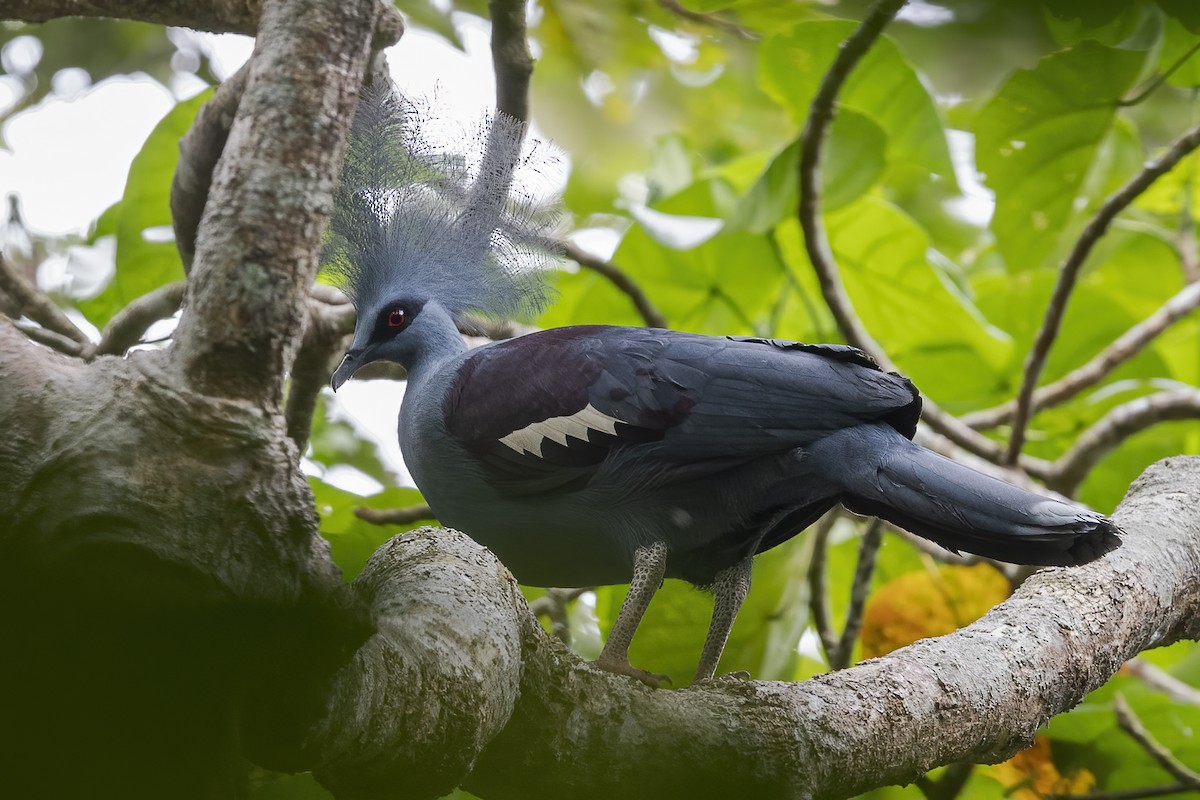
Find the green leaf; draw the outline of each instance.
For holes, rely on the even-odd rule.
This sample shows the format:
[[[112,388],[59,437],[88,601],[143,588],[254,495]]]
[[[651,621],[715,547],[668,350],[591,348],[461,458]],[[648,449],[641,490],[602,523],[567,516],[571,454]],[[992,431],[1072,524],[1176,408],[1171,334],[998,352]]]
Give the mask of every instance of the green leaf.
[[[1200,86],[1200,54],[1194,49],[1200,42],[1196,31],[1188,30],[1178,19],[1168,18],[1165,24],[1162,46],[1159,54],[1158,67],[1160,72],[1164,72],[1176,64],[1181,59],[1187,58],[1166,80],[1171,85],[1190,88]],[[1196,16],[1200,21],[1200,12]]]
[[[1133,85],[1146,58],[1146,53],[1111,48],[1086,40],[1075,47],[1047,57],[1031,70],[1018,70],[981,112],[975,124],[977,162],[996,195],[996,209],[991,226],[1009,270],[1018,271],[1035,268],[1054,250],[1058,236],[1071,213],[1073,203],[1089,171],[1098,146],[1113,123],[1117,102]]]
[[[463,50],[463,43],[453,22],[450,12],[439,9],[432,0],[408,0],[401,9],[408,25],[418,27],[432,32],[440,36],[459,50]]]
[[[918,76],[886,36],[877,41],[848,78],[839,97],[839,108],[856,111],[872,120],[887,136],[887,158],[914,162],[939,175],[951,185],[955,180],[941,119],[931,97]],[[804,123],[820,82],[831,64],[841,44],[855,30],[856,22],[822,20],[799,23],[790,34],[769,38],[760,48],[759,74],[762,88],[786,109],[797,123]]]
[[[841,270],[842,279],[859,316],[922,390],[942,402],[971,399],[983,387],[994,385],[997,373],[1011,359],[1011,347],[1001,332],[991,327],[970,301],[929,258],[930,243],[924,231],[900,210],[874,197],[865,197],[826,216],[829,240]],[[806,261],[790,263],[796,272],[812,269]],[[786,257],[795,258],[799,249],[782,248]]]
[[[196,97],[178,104],[156,125],[130,167],[123,197],[115,209],[114,227],[117,240],[115,273],[108,286],[95,297],[79,303],[79,308],[93,324],[102,327],[120,309],[136,298],[160,286],[185,277],[174,241],[148,241],[145,232],[153,227],[169,232],[171,223],[169,198],[171,185],[178,159],[179,140],[190,127],[199,109],[213,92],[207,90]]]
[[[834,120],[827,156],[821,172],[822,204],[825,211],[834,210],[850,203],[868,191],[882,175],[885,167],[886,134],[869,117],[846,109]],[[758,233],[768,231],[784,219],[795,216],[798,208],[799,141],[794,141],[774,157],[739,202],[730,219],[730,228]]]

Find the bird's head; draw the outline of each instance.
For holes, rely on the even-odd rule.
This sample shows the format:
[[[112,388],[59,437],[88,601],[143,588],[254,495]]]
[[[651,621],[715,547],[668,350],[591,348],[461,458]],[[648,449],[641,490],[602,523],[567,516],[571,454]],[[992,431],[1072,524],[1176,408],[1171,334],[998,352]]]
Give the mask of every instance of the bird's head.
[[[462,348],[454,321],[467,311],[504,319],[537,312],[551,296],[543,266],[548,258],[544,243],[558,220],[557,206],[540,201],[537,185],[557,160],[547,147],[525,145],[525,124],[499,113],[478,131],[460,142],[434,143],[425,128],[430,121],[422,109],[383,85],[364,91],[355,117],[322,258],[322,267],[351,298],[358,315],[352,346],[331,380],[335,389],[366,363],[383,360],[399,363],[411,371],[426,356]]]
[[[419,345],[420,335],[413,330],[413,323],[424,308],[424,301],[413,298],[400,297],[383,303],[359,316],[352,343],[339,366],[333,374],[331,384],[334,392],[360,368],[375,361],[387,361],[399,364],[407,369],[411,364]]]

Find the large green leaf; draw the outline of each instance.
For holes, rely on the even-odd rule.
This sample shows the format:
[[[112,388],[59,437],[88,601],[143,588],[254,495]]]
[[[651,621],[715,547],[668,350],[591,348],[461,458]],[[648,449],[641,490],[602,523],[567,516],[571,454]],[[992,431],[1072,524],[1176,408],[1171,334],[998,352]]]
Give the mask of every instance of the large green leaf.
[[[1097,148],[1113,123],[1117,101],[1131,88],[1147,58],[1145,53],[1107,47],[1089,40],[1045,58],[1032,69],[1018,70],[984,108],[976,121],[976,159],[997,199],[992,228],[1009,270],[1019,271],[1036,267],[1052,252],[1092,164]]]
[[[869,51],[849,77],[839,97],[839,107],[856,111],[873,120],[887,135],[888,158],[917,163],[953,184],[955,179],[941,120],[933,100],[918,76],[889,39],[883,37]],[[824,20],[799,23],[790,33],[768,39],[760,49],[760,80],[764,89],[789,112],[798,124],[805,120],[818,87],[843,42],[857,26],[855,22]]]
[[[79,303],[79,307],[94,325],[102,326],[120,309],[134,299],[160,286],[184,277],[181,261],[174,242],[147,239],[147,230],[170,231],[170,189],[178,159],[179,140],[190,127],[199,109],[212,93],[207,91],[196,97],[178,104],[156,125],[130,167],[123,197],[115,208],[116,270],[108,286],[95,297]]]
[[[869,195],[826,216],[830,244],[840,266],[842,278],[856,311],[874,335],[923,390],[939,401],[966,401],[994,384],[998,372],[1011,358],[1010,344],[1001,332],[991,327],[970,301],[929,258],[930,243],[924,231],[898,209]],[[809,271],[811,267],[796,241],[782,250],[795,271]]]
[[[768,238],[741,232],[721,232],[691,249],[679,250],[656,240],[645,227],[638,225],[629,230],[612,260],[632,277],[666,317],[672,327],[711,334],[752,334],[768,332],[773,304],[779,295],[787,276]],[[630,299],[597,274],[582,269],[577,275],[564,275],[559,281],[560,300],[539,319],[542,326],[598,322],[643,325]]]
[[[829,211],[844,206],[860,197],[874,185],[884,171],[887,136],[868,116],[846,109],[834,121],[827,156],[821,172],[823,210]],[[774,158],[742,198],[730,221],[730,227],[757,232],[768,231],[781,221],[797,213],[798,193],[799,141],[790,144]]]

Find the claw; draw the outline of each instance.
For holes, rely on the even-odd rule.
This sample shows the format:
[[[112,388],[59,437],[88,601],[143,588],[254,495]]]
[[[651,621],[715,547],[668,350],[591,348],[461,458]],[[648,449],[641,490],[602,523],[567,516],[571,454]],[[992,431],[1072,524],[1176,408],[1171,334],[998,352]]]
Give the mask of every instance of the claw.
[[[608,672],[631,677],[653,688],[661,688],[665,685],[671,685],[672,681],[667,675],[654,673],[634,667],[627,660],[613,659],[606,659],[602,656],[592,663],[596,666]]]

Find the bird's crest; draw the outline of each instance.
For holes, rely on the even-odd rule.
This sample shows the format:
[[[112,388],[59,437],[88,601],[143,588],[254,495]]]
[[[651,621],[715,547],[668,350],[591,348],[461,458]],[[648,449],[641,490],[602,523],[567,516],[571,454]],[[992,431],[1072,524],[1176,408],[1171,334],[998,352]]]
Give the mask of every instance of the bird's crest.
[[[322,253],[322,267],[361,309],[378,298],[404,293],[437,300],[455,315],[470,310],[501,318],[534,314],[547,304],[551,292],[543,269],[551,257],[543,245],[558,221],[557,206],[546,201],[548,176],[558,159],[545,143],[525,144],[525,124],[499,112],[476,130],[456,137],[450,142],[434,141],[435,120],[428,108],[398,94],[388,85],[364,90],[352,127],[342,174],[335,195],[329,235]]]

